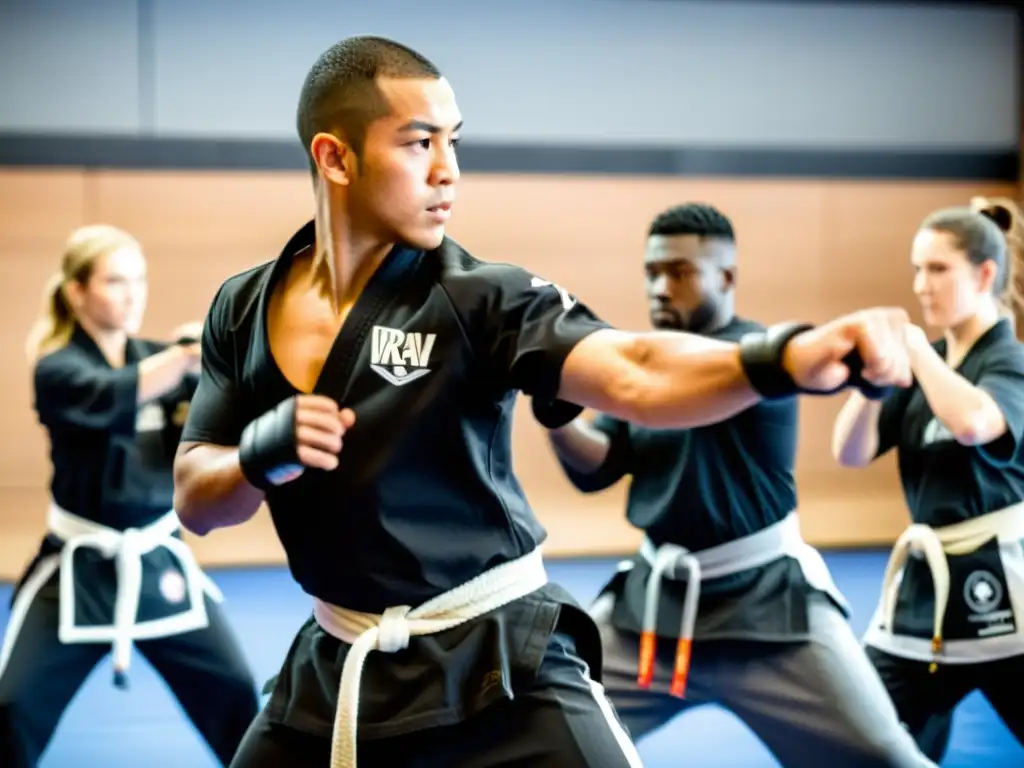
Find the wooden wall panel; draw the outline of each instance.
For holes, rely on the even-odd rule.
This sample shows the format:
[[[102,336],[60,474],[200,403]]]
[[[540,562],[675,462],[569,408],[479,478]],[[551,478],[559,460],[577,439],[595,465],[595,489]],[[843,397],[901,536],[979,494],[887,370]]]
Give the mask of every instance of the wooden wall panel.
[[[934,207],[965,202],[973,194],[1014,194],[1014,188],[991,185],[748,180],[511,176],[473,175],[463,180],[449,233],[483,259],[516,263],[566,286],[614,324],[631,329],[647,328],[641,264],[645,226],[657,211],[684,200],[702,199],[718,205],[733,218],[740,238],[739,309],[764,322],[795,318],[819,321],[862,306],[892,303],[913,307],[908,262],[909,241],[920,219]],[[149,257],[153,285],[145,332],[160,336],[180,322],[201,317],[218,285],[227,275],[275,256],[289,235],[311,214],[312,190],[305,173],[2,171],[0,179],[0,353],[7,362],[0,373],[0,397],[7,408],[5,441],[0,442],[0,578],[11,578],[29,556],[42,527],[47,476],[46,444],[30,410],[29,379],[22,352],[23,338],[38,308],[43,280],[57,265],[60,246],[70,229],[87,221],[105,221],[125,227],[140,237]],[[803,400],[799,465],[804,530],[809,540],[825,545],[889,543],[907,521],[891,459],[857,473],[836,468],[828,453],[831,423],[843,399]],[[524,407],[517,409],[514,440],[517,471],[550,535],[548,550],[556,554],[622,553],[634,547],[640,536],[622,520],[625,483],[600,494],[581,496],[562,477],[542,433]],[[246,525],[191,541],[207,564],[281,561],[282,553],[265,512]]]

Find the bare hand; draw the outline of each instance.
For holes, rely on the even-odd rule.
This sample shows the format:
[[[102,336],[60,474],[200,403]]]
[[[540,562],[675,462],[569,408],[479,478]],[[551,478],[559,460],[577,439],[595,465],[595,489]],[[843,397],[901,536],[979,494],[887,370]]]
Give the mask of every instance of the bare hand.
[[[199,374],[201,369],[201,347],[199,341],[203,331],[203,322],[190,322],[178,326],[171,331],[171,341],[176,342],[181,339],[196,339],[197,341],[191,344],[181,345],[186,355],[186,373]]]
[[[298,458],[304,466],[330,471],[337,468],[345,434],[355,423],[355,413],[349,408],[342,409],[330,398],[318,395],[299,395],[296,399],[295,420],[297,451]]]
[[[841,317],[817,328],[798,335],[786,347],[782,364],[802,389],[828,391],[836,389],[846,383],[850,373],[843,360],[850,352],[858,352],[863,362],[862,377],[878,387],[894,386],[905,387],[912,385],[912,378],[907,343],[907,326],[911,325],[907,312],[901,308],[878,308],[865,310]]]
[[[173,342],[184,338],[200,340],[203,332],[203,323],[200,321],[193,321],[178,326],[171,331],[171,338]]]

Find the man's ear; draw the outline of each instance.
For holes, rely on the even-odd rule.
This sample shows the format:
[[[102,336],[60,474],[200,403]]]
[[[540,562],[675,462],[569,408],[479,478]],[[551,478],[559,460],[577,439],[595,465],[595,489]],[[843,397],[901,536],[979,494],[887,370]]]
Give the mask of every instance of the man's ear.
[[[343,186],[348,185],[354,176],[355,170],[355,155],[350,146],[334,135],[327,133],[317,133],[313,138],[310,145],[310,151],[320,173],[324,178],[332,183]]]
[[[731,265],[722,269],[723,290],[727,292],[735,289],[737,281],[737,273],[738,269],[736,265]]]

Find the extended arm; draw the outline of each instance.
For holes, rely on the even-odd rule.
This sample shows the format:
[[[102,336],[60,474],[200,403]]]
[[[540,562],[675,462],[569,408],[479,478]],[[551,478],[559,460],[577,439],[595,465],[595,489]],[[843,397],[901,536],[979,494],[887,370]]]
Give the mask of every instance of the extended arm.
[[[747,378],[741,358],[739,345],[684,333],[660,332],[636,334],[607,329],[592,333],[577,344],[565,360],[558,397],[599,410],[635,424],[663,428],[686,428],[719,422],[756,404],[761,398]]]
[[[34,373],[35,402],[42,424],[68,424],[86,429],[109,430],[127,435],[133,431],[138,407],[167,393],[179,385],[192,364],[195,355],[183,347],[175,345],[143,360],[114,369],[90,364],[78,356],[64,352],[54,354],[40,361]]]

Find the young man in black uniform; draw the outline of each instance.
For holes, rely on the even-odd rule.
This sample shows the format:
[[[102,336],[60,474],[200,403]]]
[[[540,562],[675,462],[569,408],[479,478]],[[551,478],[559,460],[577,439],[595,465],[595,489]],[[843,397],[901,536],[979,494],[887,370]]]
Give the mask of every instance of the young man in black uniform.
[[[257,687],[219,606],[220,594],[181,539],[179,522],[172,508],[174,456],[199,369],[199,323],[183,327],[170,344],[135,338],[146,304],[146,264],[138,243],[127,233],[109,226],[86,226],[71,234],[60,270],[47,286],[44,312],[27,345],[34,365],[34,407],[48,434],[53,468],[47,536],[16,589],[0,655],[0,764],[6,768],[30,768],[39,762],[67,705],[96,664],[112,650],[116,684],[126,684],[133,646],[137,646],[165,681],[221,763],[227,766],[258,707]]]
[[[915,382],[911,388],[896,390],[880,404],[853,394],[836,419],[832,451],[843,466],[863,467],[893,449],[897,450],[900,477],[913,523],[894,546],[879,605],[864,640],[905,724],[929,755],[939,761],[947,748],[952,711],[967,694],[980,689],[1019,741],[1024,742],[1024,709],[1020,705],[1020,682],[1024,677],[1024,455],[1024,348],[1015,336],[1012,312],[1020,304],[1015,272],[1024,226],[1012,201],[976,199],[971,207],[942,209],[926,218],[913,242],[914,285],[926,322],[944,336],[932,345],[922,329],[907,325],[906,332]]]
[[[584,404],[648,424],[689,425],[726,417],[767,397],[847,386],[854,352],[864,356],[860,381],[907,383],[900,330],[907,317],[901,310],[872,310],[814,329],[794,327],[752,337],[742,346],[681,334],[629,334],[610,329],[565,290],[514,266],[481,262],[443,235],[459,175],[454,149],[462,121],[451,87],[428,60],[397,43],[365,36],[337,43],[314,64],[301,92],[298,124],[316,182],[317,216],[294,235],[276,260],[227,279],[212,303],[203,336],[203,370],[176,460],[176,506],[189,528],[200,533],[246,521],[266,498],[294,577],[313,598],[314,616],[300,631],[262,712],[233,763],[235,767],[356,765],[356,722],[363,765],[395,764],[457,768],[519,764],[555,767],[640,765],[599,686],[600,650],[596,627],[565,590],[548,583],[538,547],[544,536],[512,471],[510,433],[517,390],[527,393],[550,425],[573,418]]]
[[[762,739],[783,766],[819,766],[826,755],[830,765],[929,766],[901,726],[892,705],[847,621],[847,608],[821,556],[800,538],[794,470],[798,427],[798,401],[787,400],[761,402],[719,423],[688,430],[655,430],[602,414],[590,422],[582,417],[548,434],[567,476],[583,493],[604,490],[629,474],[628,519],[646,533],[640,553],[622,564],[591,610],[601,630],[604,649],[603,681],[610,700],[632,736],[638,740],[692,707],[715,702],[733,711]],[[683,331],[734,342],[764,326],[735,315],[736,245],[732,222],[714,206],[692,203],[674,207],[657,216],[649,228],[644,266],[651,321],[655,329]]]

